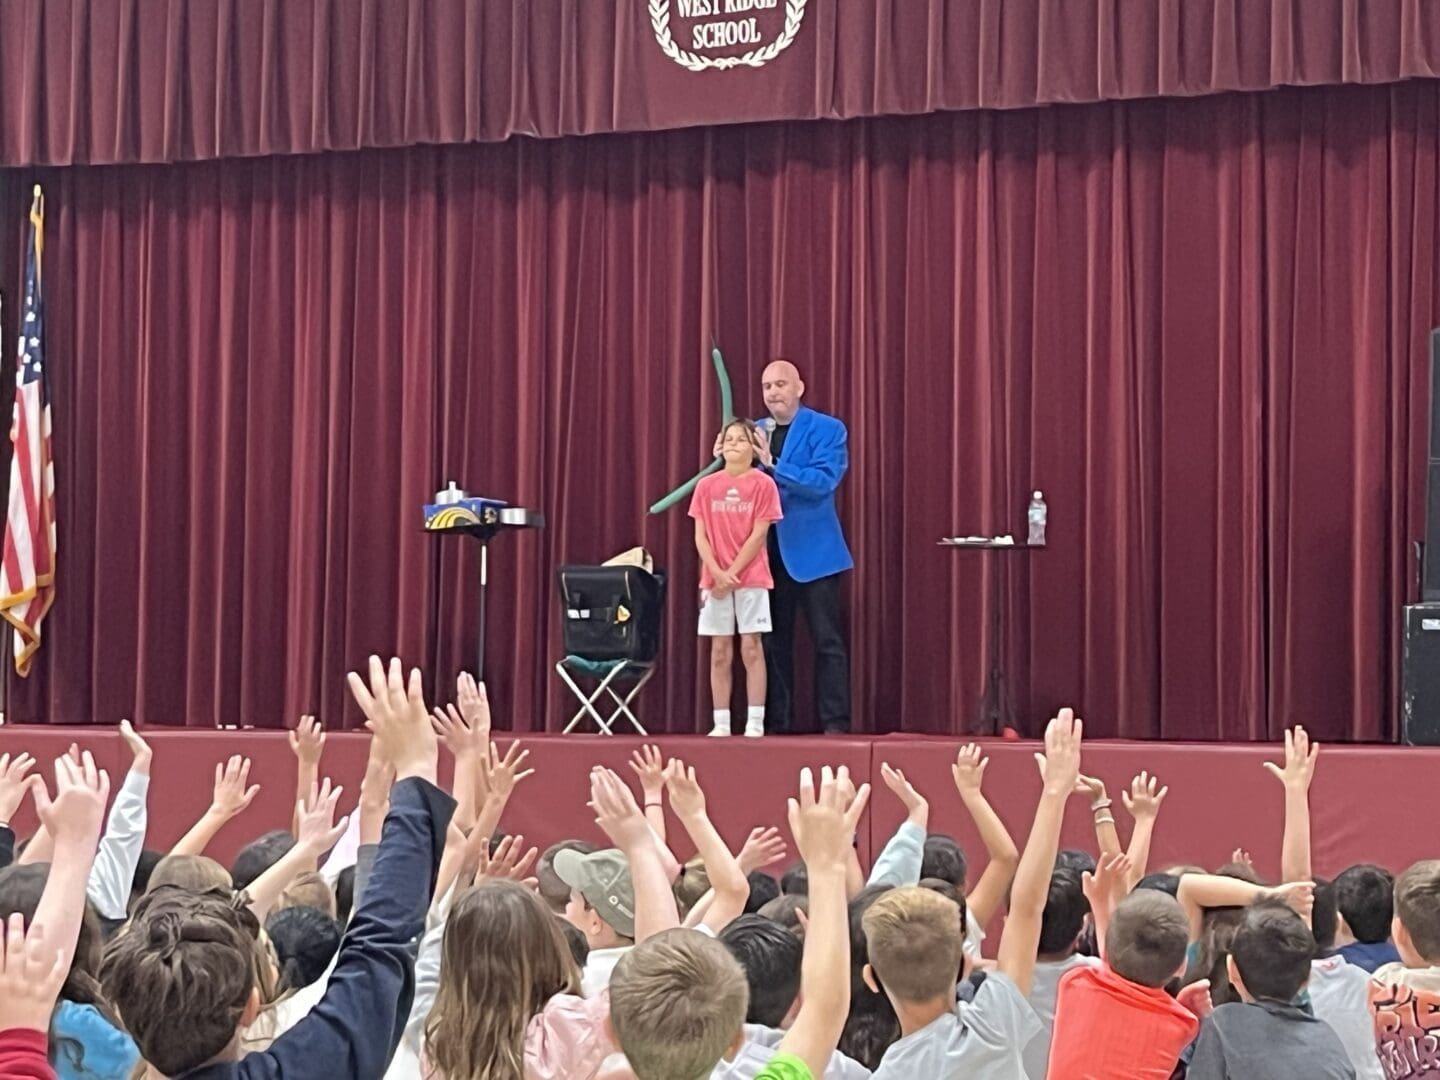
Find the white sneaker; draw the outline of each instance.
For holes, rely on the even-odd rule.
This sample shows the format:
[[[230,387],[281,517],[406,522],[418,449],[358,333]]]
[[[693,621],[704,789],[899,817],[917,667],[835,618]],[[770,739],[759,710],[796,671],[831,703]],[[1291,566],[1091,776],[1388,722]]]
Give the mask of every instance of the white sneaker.
[[[746,728],[744,732],[744,736],[754,738],[763,737],[765,733],[764,731],[763,722],[759,723],[755,723],[747,722]]]
[[[717,725],[716,724],[708,734],[709,737],[728,737],[732,734],[730,728]]]

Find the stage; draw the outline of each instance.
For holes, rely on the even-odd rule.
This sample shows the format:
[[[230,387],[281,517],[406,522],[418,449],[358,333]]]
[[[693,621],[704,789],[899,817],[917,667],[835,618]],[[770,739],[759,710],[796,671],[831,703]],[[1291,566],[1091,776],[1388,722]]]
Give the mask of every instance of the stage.
[[[707,792],[711,815],[727,842],[736,847],[754,825],[785,825],[785,798],[794,791],[800,767],[846,764],[857,779],[877,785],[858,842],[867,863],[904,816],[898,802],[878,780],[882,761],[902,769],[931,802],[931,830],[956,835],[975,866],[984,861],[980,845],[950,781],[949,768],[959,741],[919,737],[714,739],[687,736],[655,738],[662,751],[694,764]],[[1141,768],[1154,772],[1170,788],[1155,835],[1151,867],[1188,861],[1211,867],[1227,862],[1234,847],[1247,847],[1263,877],[1278,876],[1282,819],[1282,789],[1260,764],[1280,757],[1278,745],[1094,741],[1085,746],[1084,769],[1107,781],[1123,839],[1130,830],[1119,792]],[[1357,861],[1374,861],[1398,869],[1421,857],[1434,856],[1433,830],[1414,814],[1415,793],[1427,791],[1440,769],[1440,749],[1348,745],[1323,748],[1311,799],[1315,872],[1326,877]],[[294,793],[294,761],[283,732],[152,729],[143,733],[155,749],[148,847],[163,848],[177,840],[208,805],[215,764],[233,753],[252,757],[251,781],[262,785],[254,806],[220,833],[209,853],[226,862],[241,844],[267,830],[288,827]],[[566,837],[602,838],[585,806],[588,769],[599,762],[634,780],[625,764],[640,738],[550,735],[525,738],[536,774],[521,785],[501,826],[541,846]],[[985,791],[1022,847],[1039,787],[1031,742],[990,741]],[[117,783],[129,757],[114,729],[0,726],[0,752],[28,751],[40,758],[49,777],[49,761],[76,738],[95,754]],[[323,772],[346,786],[342,808],[354,807],[367,749],[364,735],[337,733],[327,739]],[[1068,813],[1061,846],[1095,847],[1088,812],[1078,797]],[[35,827],[29,801],[13,823],[22,839]],[[682,858],[691,853],[680,827],[672,823],[671,840]],[[1403,818],[1391,821],[1385,808],[1392,791]],[[448,781],[450,761],[442,749],[441,778]]]

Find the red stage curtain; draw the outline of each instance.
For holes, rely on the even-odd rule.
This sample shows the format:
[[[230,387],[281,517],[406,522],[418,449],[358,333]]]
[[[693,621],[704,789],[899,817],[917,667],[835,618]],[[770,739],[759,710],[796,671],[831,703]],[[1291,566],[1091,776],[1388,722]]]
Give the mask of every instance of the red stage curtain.
[[[555,729],[568,702],[549,668],[560,648],[553,568],[645,542],[672,574],[663,674],[641,711],[658,730],[691,730],[706,705],[693,634],[696,563],[684,510],[648,519],[644,508],[707,457],[718,408],[705,350],[713,332],[727,352],[742,407],[757,410],[759,370],[776,353],[800,362],[812,401],[850,424],[852,463],[841,506],[859,565],[848,587],[859,730],[963,731],[981,689],[988,589],[978,553],[936,548],[943,533],[1021,529],[1029,490],[1047,492],[1053,547],[1014,567],[1008,661],[1022,714],[1078,704],[1099,736],[1266,739],[1300,719],[1326,739],[1379,739],[1393,734],[1398,611],[1410,581],[1409,541],[1420,534],[1428,329],[1440,315],[1436,275],[1440,83],[1409,84],[841,123],[825,122],[203,164],[44,171],[50,220],[45,267],[58,445],[60,588],[33,679],[12,683],[12,719],[277,726],[304,709],[340,721],[344,671],[372,652],[398,652],[447,677],[471,657],[473,552],[420,533],[419,505],[448,479],[547,511],[552,525],[542,535],[501,538],[492,559],[491,681],[507,725]],[[2,220],[20,222],[32,173],[0,172]],[[14,297],[18,244],[11,243],[0,283]]]
[[[0,165],[150,163],[333,150],[673,128],[761,120],[856,117],[1267,89],[1278,86],[1386,82],[1440,74],[1440,5],[1426,0],[787,0],[721,21],[752,18],[765,44],[778,43],[792,14],[800,17],[789,45],[763,66],[691,72],[661,51],[648,0],[107,0],[6,0],[0,14]],[[694,51],[693,30],[713,20],[686,16],[680,0],[661,0],[676,46]],[[705,51],[711,57],[742,55],[754,46]]]

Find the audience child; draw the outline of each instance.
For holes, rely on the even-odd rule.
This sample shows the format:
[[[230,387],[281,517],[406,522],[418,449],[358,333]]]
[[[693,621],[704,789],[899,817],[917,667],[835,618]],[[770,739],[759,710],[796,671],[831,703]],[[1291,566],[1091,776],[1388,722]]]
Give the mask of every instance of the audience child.
[[[212,1080],[222,1078],[380,1077],[399,1040],[414,981],[408,946],[423,926],[454,801],[434,786],[438,747],[424,702],[418,670],[405,681],[398,659],[387,668],[371,657],[368,684],[352,674],[350,688],[366,717],[379,753],[393,770],[395,781],[372,880],[353,919],[322,1000],[311,1013],[262,1052],[241,1055],[240,1032],[260,1008],[251,959],[256,920],[220,893],[192,894],[170,887],[154,890],[138,906],[132,922],[114,941],[101,967],[102,984],[154,1076]]]
[[[743,1044],[748,991],[743,971],[721,943],[689,931],[665,931],[637,947],[618,964],[611,990],[611,1025],[636,1080],[697,1080],[710,1075],[722,1058],[734,1057]],[[809,1080],[825,1074],[836,1046],[848,1003],[848,937],[845,914],[845,888],[855,828],[869,796],[868,784],[850,796],[829,767],[824,768],[817,794],[810,769],[802,770],[799,798],[790,801],[790,829],[808,871],[811,914],[802,963],[801,1006],[793,1024],[782,1038],[774,1056],[755,1074],[756,1080]]]
[[[1089,912],[1089,904],[1084,894],[1080,870],[1057,867],[1052,873],[1042,916],[1036,963],[1032,975],[1032,985],[1027,999],[1041,1025],[1041,1029],[1025,1046],[1023,1057],[1026,1075],[1032,1080],[1044,1080],[1047,1072],[1059,983],[1065,974],[1078,967],[1099,965],[1097,958],[1078,955],[1077,949]]]
[[[1188,1070],[1189,1080],[1223,1080],[1240,1075],[1257,1080],[1290,1080],[1295,1077],[1341,1080],[1357,1075],[1334,1029],[1295,1002],[1309,978],[1315,942],[1302,916],[1278,900],[1263,900],[1247,908],[1235,933],[1228,961],[1229,979],[1242,1000],[1218,1005],[1202,1026]]]
[[[872,989],[883,991],[896,1010],[902,1037],[887,1050],[875,1075],[882,1078],[962,1075],[1023,1077],[1022,1050],[1041,1026],[1028,1002],[1048,884],[1057,851],[1066,801],[1075,788],[1079,774],[1082,725],[1067,708],[1046,729],[1042,792],[1030,836],[1016,872],[1009,911],[998,949],[997,970],[986,978],[969,1004],[956,1005],[955,986],[963,965],[964,920],[959,907],[931,890],[900,888],[878,899],[862,919],[870,957],[863,976]],[[984,761],[973,762],[977,790]]]
[[[863,974],[869,962],[868,945],[863,925],[864,916],[872,905],[891,890],[892,886],[866,886],[850,900],[847,911],[850,943],[850,1003],[838,1047],[841,1052],[872,1070],[878,1067],[885,1052],[900,1036],[900,1025],[894,1006],[884,992],[870,986]]]
[[[1394,913],[1394,877],[1388,870],[1373,864],[1359,864],[1341,871],[1335,878],[1336,900],[1341,920],[1337,931],[1338,953],[1347,961],[1371,973],[1384,965],[1402,962],[1402,957],[1390,937]]]
[[[553,844],[542,853],[536,866],[537,890],[541,898],[554,913],[563,916],[571,897],[571,888],[554,872],[553,861],[560,851],[570,850],[582,855],[590,854],[597,850],[594,844],[579,839],[568,839]]]
[[[1394,882],[1392,936],[1401,960],[1378,968],[1371,979],[1370,996],[1378,1054],[1387,1077],[1399,1078],[1440,1071],[1440,1042],[1435,1035],[1435,1018],[1440,1015],[1440,860],[1425,860],[1411,866]]]

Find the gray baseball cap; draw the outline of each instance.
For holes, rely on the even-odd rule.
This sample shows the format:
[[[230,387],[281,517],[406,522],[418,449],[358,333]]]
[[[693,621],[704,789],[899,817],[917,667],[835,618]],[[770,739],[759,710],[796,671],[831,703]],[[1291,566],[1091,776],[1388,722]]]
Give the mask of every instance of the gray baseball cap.
[[[586,854],[571,850],[562,850],[556,853],[552,865],[556,874],[566,885],[582,894],[589,905],[622,937],[634,938],[634,890],[628,860],[619,849],[607,849]]]

